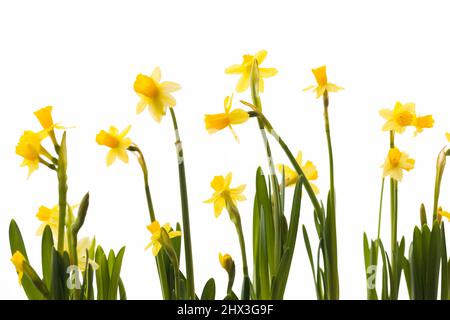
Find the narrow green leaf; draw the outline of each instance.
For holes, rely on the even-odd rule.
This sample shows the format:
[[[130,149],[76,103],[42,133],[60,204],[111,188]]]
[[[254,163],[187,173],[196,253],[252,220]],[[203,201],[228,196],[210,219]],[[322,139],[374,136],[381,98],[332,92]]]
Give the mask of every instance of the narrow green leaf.
[[[43,278],[47,288],[51,288],[52,263],[52,252],[54,247],[54,243],[51,228],[47,225],[44,230],[42,237],[41,253]]]
[[[115,261],[111,274],[108,297],[109,300],[117,300],[117,295],[119,283],[120,275],[122,264],[123,256],[125,252],[125,247],[122,247],[118,253],[115,259]]]

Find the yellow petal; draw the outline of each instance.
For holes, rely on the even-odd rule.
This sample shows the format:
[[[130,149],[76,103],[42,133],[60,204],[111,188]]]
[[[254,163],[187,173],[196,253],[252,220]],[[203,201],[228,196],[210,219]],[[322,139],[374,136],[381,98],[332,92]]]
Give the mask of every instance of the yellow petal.
[[[161,72],[160,67],[156,67],[153,71],[151,75],[151,78],[157,83],[159,83],[161,79]]]
[[[274,68],[259,68],[259,71],[260,77],[266,78],[276,76],[278,72],[278,70]]]
[[[109,150],[107,154],[106,159],[107,166],[108,166],[112,165],[115,161],[117,156],[117,152],[113,149],[112,149],[110,150]]]
[[[145,100],[141,98],[136,107],[136,113],[139,114],[143,112],[143,111],[147,106],[147,102]]]
[[[239,92],[243,92],[248,89],[248,88],[250,84],[250,75],[246,73],[244,73],[240,78],[236,87],[236,91]]]
[[[220,216],[221,213],[225,206],[225,200],[221,197],[220,197],[216,199],[214,203],[214,213],[216,218]]]
[[[152,252],[153,256],[157,256],[161,248],[161,246],[160,242],[156,241],[153,244]]]
[[[211,182],[211,187],[216,191],[220,191],[224,189],[225,184],[225,180],[223,176],[215,176]]]
[[[258,63],[258,65],[261,65],[265,59],[267,55],[267,51],[265,50],[261,50],[259,51],[255,54],[254,59],[256,59]]]
[[[228,74],[238,74],[243,72],[244,67],[242,65],[236,64],[225,69],[225,73]]]
[[[167,82],[162,82],[160,85],[160,89],[165,92],[169,93],[177,91],[181,89],[181,86],[178,84],[174,82],[170,82],[166,81]]]

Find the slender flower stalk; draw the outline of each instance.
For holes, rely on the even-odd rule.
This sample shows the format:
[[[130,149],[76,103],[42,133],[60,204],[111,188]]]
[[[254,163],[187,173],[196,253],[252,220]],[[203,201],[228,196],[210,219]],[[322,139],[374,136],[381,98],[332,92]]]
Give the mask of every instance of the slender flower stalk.
[[[175,143],[177,153],[179,177],[180,191],[182,210],[182,218],[184,234],[184,241],[186,264],[186,270],[187,290],[189,299],[194,300],[195,298],[194,272],[193,265],[192,251],[190,227],[189,212],[187,189],[185,171],[183,151],[182,143],[180,138],[178,125],[175,113],[172,107],[169,108],[172,120],[176,140]]]

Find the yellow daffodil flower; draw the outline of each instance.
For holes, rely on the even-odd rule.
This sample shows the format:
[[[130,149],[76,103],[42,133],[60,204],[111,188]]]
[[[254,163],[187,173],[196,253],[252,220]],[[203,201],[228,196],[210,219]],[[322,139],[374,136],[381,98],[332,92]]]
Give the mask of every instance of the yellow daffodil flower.
[[[10,260],[13,264],[15,267],[16,271],[18,275],[19,284],[21,285],[22,283],[23,273],[24,271],[23,266],[23,262],[27,260],[25,258],[20,251],[16,251]]]
[[[52,115],[52,106],[48,106],[35,111],[34,113],[41,125],[44,129],[52,129],[54,126]]]
[[[229,254],[224,254],[223,256],[220,252],[219,254],[219,260],[220,264],[224,270],[225,269],[228,273],[229,272],[232,270],[234,262],[232,258]]]
[[[156,220],[146,227],[152,233],[151,242],[146,246],[146,250],[152,247],[152,255],[157,256],[162,246],[162,243],[160,242],[161,238],[161,228],[164,228],[165,230],[168,234],[170,239],[181,236],[181,231],[172,230],[172,229],[169,223],[165,224],[161,227],[158,221]]]
[[[23,133],[16,148],[16,154],[24,158],[21,166],[27,166],[29,170],[28,175],[30,177],[31,173],[38,169],[39,165],[41,150],[41,142],[47,135],[46,131],[36,132],[30,131],[28,130]]]
[[[246,185],[243,184],[235,188],[230,188],[232,177],[232,173],[230,172],[225,177],[221,176],[215,176],[211,182],[211,186],[215,191],[212,197],[203,203],[214,203],[214,213],[216,217],[219,217],[221,213],[226,206],[226,201],[232,201],[235,206],[238,201],[243,201],[247,198],[242,194],[245,189]]]
[[[42,235],[44,230],[47,225],[51,228],[53,235],[56,239],[58,234],[59,212],[59,206],[57,205],[52,208],[51,209],[45,206],[40,206],[38,212],[35,216],[42,222],[38,229],[36,233],[38,236]]]
[[[92,241],[89,237],[85,237],[81,239],[80,239],[77,244],[77,249],[78,267],[81,272],[84,272],[86,268],[87,250],[91,247]],[[88,263],[92,268],[93,270],[97,270],[100,266],[91,258],[89,258]]]
[[[397,148],[395,147],[389,150],[388,155],[383,166],[383,177],[389,176],[397,181],[401,181],[403,177],[403,170],[409,171],[413,169],[415,164],[415,160],[408,157],[408,153],[402,152]]]
[[[383,109],[378,112],[386,121],[382,129],[384,131],[394,131],[397,133],[403,133],[407,126],[411,126],[416,118],[415,109],[415,103],[407,103],[403,104],[400,102],[396,102],[393,110],[387,109]]]
[[[304,165],[303,163],[302,156],[302,152],[299,150],[296,160],[298,164],[301,168],[309,182],[315,194],[320,193],[318,188],[314,183],[310,182],[318,179],[318,172],[315,166],[312,162],[308,160]],[[296,171],[285,165],[278,164],[276,167],[279,172],[282,173],[284,168],[285,180],[285,184],[287,187],[292,186],[296,184],[298,180],[298,175]]]
[[[425,115],[427,116],[423,116],[415,117],[412,124],[416,129],[414,136],[415,136],[419,133],[423,132],[423,129],[428,128],[432,128],[434,124],[434,120],[432,116],[433,115]]]
[[[324,91],[331,92],[336,92],[340,90],[343,90],[343,88],[336,85],[328,82],[327,77],[326,71],[326,67],[325,65],[318,68],[312,70],[313,73],[317,83],[317,85],[312,85],[304,89],[303,91],[305,91],[313,89],[314,92],[316,92],[316,97],[319,98],[326,92]]]
[[[103,145],[109,147],[110,149],[106,157],[107,166],[110,166],[115,161],[117,157],[124,162],[128,164],[128,158],[127,149],[132,143],[131,139],[127,138],[126,135],[130,132],[131,126],[126,127],[120,134],[117,127],[111,126],[108,132],[102,130],[98,133],[96,137],[96,141],[99,145]]]
[[[139,114],[147,107],[154,120],[159,123],[164,115],[166,114],[167,107],[174,107],[176,104],[176,99],[170,94],[182,88],[175,82],[160,82],[161,78],[161,71],[159,67],[156,67],[150,76],[139,74],[134,83],[134,89],[140,98],[135,111]]]
[[[262,64],[267,55],[267,50],[261,50],[253,56],[248,54],[243,56],[243,62],[240,64],[236,64],[226,68],[225,73],[228,74],[240,74],[241,76],[236,87],[236,92],[242,92],[248,89],[250,82],[250,78],[251,70],[254,59],[256,59],[259,67]],[[259,91],[262,92],[264,91],[264,82],[263,78],[267,78],[275,76],[279,72],[274,68],[259,68],[259,74],[260,78],[259,83]]]
[[[229,127],[235,139],[239,142],[239,140],[232,126],[232,125],[241,124],[245,122],[250,118],[247,112],[241,109],[236,109],[231,111],[233,95],[225,97],[224,104],[225,113],[215,114],[207,114],[204,119],[207,130],[209,134],[212,134],[227,127]]]
[[[445,133],[446,138],[450,143],[450,133],[446,132],[448,133]]]

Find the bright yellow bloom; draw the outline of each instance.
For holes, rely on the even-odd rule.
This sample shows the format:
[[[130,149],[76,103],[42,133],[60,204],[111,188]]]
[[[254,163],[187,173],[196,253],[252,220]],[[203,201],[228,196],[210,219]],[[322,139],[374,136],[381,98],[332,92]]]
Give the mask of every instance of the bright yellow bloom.
[[[128,158],[127,149],[132,143],[131,139],[125,136],[130,132],[131,126],[126,127],[120,134],[116,127],[112,126],[109,128],[109,132],[102,130],[98,133],[96,137],[96,141],[99,145],[103,145],[109,147],[110,149],[106,157],[107,166],[110,166],[115,161],[117,157],[124,162],[128,164]]]
[[[52,106],[48,106],[43,108],[42,108],[34,112],[35,115],[44,129],[53,129],[54,125],[52,115]]]
[[[387,109],[383,109],[378,112],[385,120],[387,120],[382,129],[384,131],[394,131],[397,133],[403,133],[407,126],[411,126],[416,118],[415,109],[415,103],[407,103],[403,104],[400,102],[396,102],[393,110]]]
[[[232,258],[229,254],[224,254],[223,256],[220,252],[219,254],[219,260],[220,264],[224,270],[225,269],[228,273],[229,272],[232,270],[234,262]]]
[[[215,176],[212,181],[210,185],[215,191],[212,197],[203,203],[214,203],[214,212],[216,217],[219,217],[221,213],[226,206],[226,201],[232,201],[233,204],[236,205],[237,201],[243,201],[247,198],[242,194],[245,189],[246,185],[243,184],[235,188],[230,188],[232,177],[232,173],[230,172],[225,177],[221,176]]]
[[[152,233],[151,242],[146,246],[146,250],[152,247],[152,255],[157,256],[162,246],[161,239],[161,230],[163,227],[168,234],[170,239],[181,236],[181,231],[172,230],[172,229],[169,223],[163,225],[162,228],[157,220],[156,220],[146,227]]]
[[[267,50],[261,50],[253,56],[247,54],[243,56],[243,60],[242,64],[236,64],[226,68],[225,73],[230,74],[241,74],[241,78],[240,78],[236,87],[236,92],[242,92],[248,89],[250,82],[250,78],[251,70],[254,59],[256,59],[259,67],[262,64],[267,54]],[[274,76],[278,73],[277,69],[273,68],[259,68],[259,91],[262,92],[264,91],[264,82],[263,78],[268,78]]]
[[[46,131],[36,132],[31,131],[27,130],[29,131],[24,131],[23,135],[21,136],[18,144],[16,147],[16,154],[24,158],[21,166],[27,166],[29,170],[28,176],[30,176],[32,172],[38,169],[39,165],[39,160],[41,152],[41,142],[47,135]]]
[[[91,246],[92,242],[92,241],[89,237],[85,237],[81,239],[80,239],[77,244],[77,249],[78,267],[81,272],[85,272],[86,267],[87,252]],[[90,257],[87,264],[91,265],[91,266],[93,270],[97,270],[100,266]]]
[[[312,89],[317,94],[316,97],[319,98],[326,92],[324,91],[331,92],[336,92],[340,90],[343,90],[343,88],[336,85],[328,82],[327,77],[326,71],[326,67],[325,65],[315,69],[311,69],[315,77],[317,83],[317,87],[316,85],[312,85],[304,89],[303,91],[306,91]]]
[[[408,154],[404,152],[401,152],[398,148],[394,147],[389,150],[388,155],[383,166],[383,177],[389,176],[397,181],[401,181],[403,177],[403,170],[409,171],[413,169],[415,164],[415,159],[408,158]]]
[[[428,128],[432,128],[434,124],[434,120],[432,116],[433,115],[425,115],[427,116],[423,116],[415,117],[413,121],[413,125],[415,126],[416,130],[414,134],[414,136],[415,136],[423,131],[423,129]]]
[[[160,122],[162,118],[166,113],[167,107],[174,107],[176,104],[176,99],[170,94],[182,88],[175,82],[160,82],[161,78],[161,71],[159,67],[156,67],[150,76],[139,74],[134,83],[134,89],[140,98],[135,111],[139,114],[148,106],[148,109],[155,121]]]
[[[55,238],[57,238],[58,233],[59,215],[59,206],[57,205],[51,209],[45,206],[40,206],[38,212],[35,216],[42,222],[36,233],[38,236],[42,235],[44,230],[47,225],[51,228],[52,233]]]
[[[315,194],[320,193],[318,188],[314,183],[310,182],[318,179],[318,172],[315,166],[312,162],[308,160],[304,165],[303,163],[302,156],[302,152],[299,150],[296,160],[298,164],[301,168],[309,182]],[[298,175],[296,171],[285,165],[278,164],[277,169],[281,174],[284,168],[285,180],[285,185],[288,187],[296,184],[298,180]]]
[[[233,95],[225,97],[224,104],[225,113],[215,114],[207,114],[204,119],[207,130],[209,134],[212,134],[227,127],[229,127],[235,139],[239,142],[239,140],[232,126],[232,125],[241,124],[245,122],[250,118],[247,112],[241,109],[236,109],[230,112],[232,104]]]
[[[22,283],[23,273],[24,271],[23,266],[23,262],[27,260],[25,258],[20,251],[16,251],[10,260],[13,264],[15,267],[16,271],[18,275],[19,284],[21,285]]]

